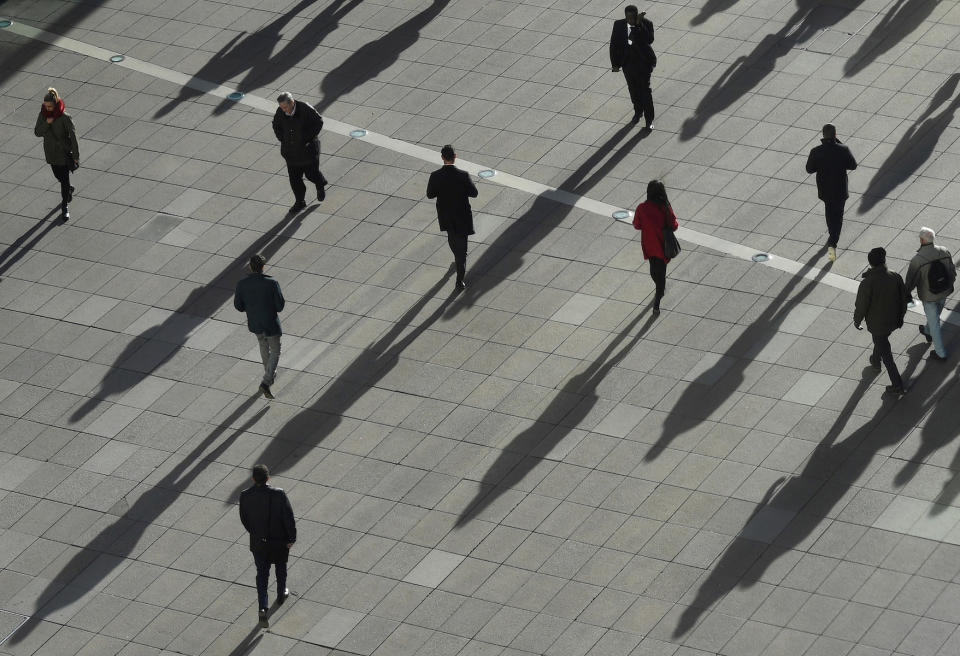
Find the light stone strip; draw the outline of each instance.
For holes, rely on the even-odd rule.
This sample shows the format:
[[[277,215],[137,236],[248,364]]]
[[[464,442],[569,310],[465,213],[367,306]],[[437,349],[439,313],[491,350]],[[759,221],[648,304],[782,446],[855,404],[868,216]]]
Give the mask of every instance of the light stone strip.
[[[514,175],[498,171],[494,177],[484,179],[534,195],[540,196],[609,218],[621,208]],[[127,57],[117,65],[223,99],[237,90],[191,76],[135,58]],[[858,281],[831,272],[823,273],[821,269],[770,254],[770,259],[762,264],[789,274],[824,283],[840,290],[856,294]],[[115,54],[102,48],[14,21],[7,29],[22,36],[105,61]],[[750,262],[757,251],[751,247],[687,228],[681,227],[677,234],[682,240]],[[429,162],[437,161],[437,153],[431,149],[366,130],[364,136],[356,137],[383,148]],[[245,95],[236,102],[270,114],[275,113],[276,106],[274,102],[254,95]],[[323,123],[329,131],[346,136],[361,128],[327,117]],[[476,163],[458,159],[458,164],[471,174],[478,175],[480,171],[489,168]],[[945,320],[960,326],[960,313],[951,312],[946,315]],[[918,303],[911,311],[923,316],[922,305]],[[616,221],[632,223],[629,210],[628,217]]]

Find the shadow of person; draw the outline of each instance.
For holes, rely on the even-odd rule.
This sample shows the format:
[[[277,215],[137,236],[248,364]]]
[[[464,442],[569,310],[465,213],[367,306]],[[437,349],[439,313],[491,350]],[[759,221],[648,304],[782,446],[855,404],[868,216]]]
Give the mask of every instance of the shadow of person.
[[[471,282],[456,303],[450,305],[446,318],[454,316],[464,309],[472,307],[478,300],[491,291],[504,279],[521,270],[526,263],[528,253],[564,221],[573,210],[572,195],[585,195],[611,171],[637,144],[648,136],[648,132],[638,129],[629,139],[623,140],[635,126],[628,124],[618,129],[569,176],[559,184],[557,193],[547,192],[536,197],[527,211],[512,221],[486,248],[474,263],[468,263],[467,276]]]
[[[896,0],[896,4],[879,21],[854,54],[849,57],[844,66],[844,77],[851,77],[859,73],[885,53],[896,47],[898,43],[916,30],[929,17],[939,4],[939,0]]]
[[[519,484],[541,460],[587,417],[599,400],[597,388],[613,368],[626,357],[653,325],[656,317],[651,314],[641,328],[633,333],[640,321],[650,310],[649,306],[638,313],[607,345],[599,356],[585,370],[569,379],[555,394],[551,403],[530,427],[517,435],[501,450],[500,454],[484,475],[474,498],[466,507],[456,521],[456,527],[462,527],[485,510],[503,493]],[[544,435],[544,423],[556,425]]]
[[[71,414],[70,421],[75,422],[80,420],[107,398],[116,397],[135,386],[173,357],[184,344],[190,335],[232,298],[236,282],[246,273],[244,268],[253,253],[262,253],[268,261],[300,227],[304,218],[317,209],[316,205],[299,214],[288,214],[276,225],[258,239],[208,283],[193,290],[184,302],[158,326],[150,327],[132,339],[112,364],[95,392]]]
[[[453,275],[453,269],[448,269],[445,275],[399,317],[393,327],[366,349],[335,378],[331,380],[318,396],[305,408],[283,425],[259,454],[249,461],[266,464],[274,475],[280,475],[291,468],[312,449],[320,444],[343,420],[343,416],[374,386],[395,368],[403,351],[438,320],[453,297],[447,296],[414,327],[413,322],[427,310],[428,306]],[[234,492],[239,495],[241,487]]]
[[[348,56],[346,60],[325,75],[320,86],[321,98],[315,107],[322,114],[337,100],[367,82],[375,78],[398,60],[400,55],[419,40],[421,30],[431,22],[449,4],[450,0],[434,0],[430,6],[416,14],[375,40],[365,44]]]
[[[31,226],[27,231],[8,246],[0,255],[0,275],[4,274],[27,254],[54,228],[62,223],[59,219],[49,220],[55,215],[59,214],[60,210],[59,206],[53,209]],[[31,239],[29,238],[44,225],[44,229]]]
[[[259,396],[251,396],[239,405],[165,476],[136,499],[134,503],[121,512],[117,509],[123,506],[119,501],[109,513],[117,515],[116,520],[99,531],[48,583],[46,589],[39,593],[37,605],[29,620],[10,637],[10,644],[15,645],[25,639],[35,627],[55,612],[79,602],[129,556],[140,542],[145,532],[205,470],[209,463],[214,461],[240,436],[258,422],[269,406],[265,405],[236,429],[230,430],[258,400]],[[100,554],[112,556],[94,561]]]
[[[690,25],[695,26],[703,24],[711,17],[716,14],[727,10],[734,6],[738,0],[708,0],[700,9],[697,15],[690,20]]]
[[[832,263],[828,263],[811,281],[803,276],[813,269],[816,261],[822,256],[824,249],[819,249],[797,274],[792,275],[778,295],[769,301],[763,311],[737,338],[729,348],[713,365],[685,387],[683,392],[668,412],[663,424],[660,437],[650,448],[643,458],[647,462],[655,460],[674,440],[717,411],[738,389],[745,379],[746,370],[753,362],[753,357],[759,354],[777,336],[778,328],[796,307],[814,290],[821,279],[829,272]],[[797,291],[798,285],[805,280],[805,284]]]
[[[778,61],[799,45],[811,39],[821,31],[835,24],[851,13],[864,0],[851,0],[843,6],[820,4],[820,0],[797,0],[797,10],[777,33],[764,36],[751,53],[736,59],[713,85],[700,101],[692,116],[686,119],[682,125],[679,136],[681,141],[686,141],[698,135],[711,118],[727,109],[761,84],[776,67]]]
[[[960,94],[950,99],[956,92],[960,78],[960,73],[954,73],[944,83],[933,96],[925,110],[901,138],[894,149],[873,176],[863,194],[857,213],[862,214],[867,212],[907,180],[923,166],[933,154],[939,140],[950,125],[960,105]],[[934,115],[935,111],[942,106],[939,113]]]
[[[842,499],[846,498],[852,486],[866,471],[879,450],[895,446],[908,434],[930,407],[925,403],[911,405],[903,403],[909,396],[900,399],[886,394],[875,415],[838,442],[855,408],[877,374],[866,369],[866,377],[860,381],[822,440],[811,455],[799,475],[782,478],[771,486],[742,529],[713,564],[709,574],[702,582],[692,602],[683,612],[673,633],[674,640],[684,635],[694,627],[702,614],[712,607],[734,588],[749,588],[763,578],[764,574],[778,559],[809,539]],[[904,373],[908,376],[919,360],[920,352],[914,350]]]
[[[282,41],[282,31],[293,18],[313,4],[317,0],[302,0],[298,4],[258,31],[248,35],[238,34],[221,48],[181,89],[179,94],[155,112],[154,118],[165,116],[180,104],[209,92],[218,85],[227,85],[244,73],[244,78],[235,82],[237,90],[248,93],[253,89],[267,87],[303,61],[323,39],[336,29],[340,20],[362,2],[362,0],[336,0],[313,18],[274,54],[274,50]],[[215,115],[224,113],[234,103],[223,98],[213,111]]]

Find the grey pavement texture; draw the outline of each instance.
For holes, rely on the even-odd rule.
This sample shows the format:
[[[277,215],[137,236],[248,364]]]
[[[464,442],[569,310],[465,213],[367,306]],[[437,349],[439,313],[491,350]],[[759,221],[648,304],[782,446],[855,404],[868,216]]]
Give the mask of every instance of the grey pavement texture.
[[[812,280],[690,245],[670,267],[663,314],[651,317],[652,283],[631,226],[490,181],[480,182],[466,293],[452,296],[451,256],[423,190],[433,163],[334,134],[322,134],[327,199],[293,218],[285,215],[292,198],[267,115],[166,81],[0,30],[0,644],[2,654],[76,655],[679,656],[955,656],[960,653],[960,520],[956,361],[930,362],[913,314],[891,342],[911,391],[900,400],[882,394],[887,379],[867,367],[869,338],[851,326],[853,296],[820,280],[826,271],[856,278],[873,246],[887,247],[892,268],[904,271],[922,224],[936,229],[943,246],[960,248],[960,133],[952,123],[959,105],[960,5],[949,0],[717,1],[642,4],[656,27],[656,130],[648,136],[625,124],[632,113],[622,76],[608,70],[609,26],[624,4],[607,0],[230,0],[7,0],[2,16],[267,99],[286,88],[332,117],[430,149],[452,141],[465,159],[630,209],[642,199],[647,179],[664,177],[682,226],[802,262]],[[290,561],[291,600],[257,627],[253,565],[235,503],[255,462],[266,462],[290,495],[301,532]],[[229,300],[246,255],[263,251],[288,300],[275,402],[258,397],[258,346]],[[827,266],[822,207],[802,164],[829,120],[857,157],[838,262]],[[31,127],[46,87],[59,88],[79,129],[82,161],[70,223],[56,221],[58,193]]]

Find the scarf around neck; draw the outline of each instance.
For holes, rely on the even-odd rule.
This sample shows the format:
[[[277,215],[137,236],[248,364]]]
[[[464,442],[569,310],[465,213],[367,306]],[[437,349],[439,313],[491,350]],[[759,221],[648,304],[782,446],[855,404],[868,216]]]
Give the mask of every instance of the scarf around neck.
[[[55,107],[52,111],[48,110],[45,105],[41,104],[41,112],[44,118],[57,118],[65,113],[65,105],[63,100],[59,99]]]

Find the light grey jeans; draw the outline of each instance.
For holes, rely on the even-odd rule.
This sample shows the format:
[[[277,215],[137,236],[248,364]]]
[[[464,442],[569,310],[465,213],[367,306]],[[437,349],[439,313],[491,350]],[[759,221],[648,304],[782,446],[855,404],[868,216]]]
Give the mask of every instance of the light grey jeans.
[[[265,385],[270,386],[274,383],[276,371],[278,365],[281,349],[281,335],[269,336],[263,333],[255,333],[260,347],[261,356],[265,373],[262,381]]]

